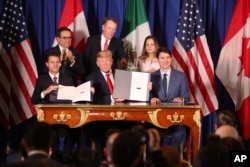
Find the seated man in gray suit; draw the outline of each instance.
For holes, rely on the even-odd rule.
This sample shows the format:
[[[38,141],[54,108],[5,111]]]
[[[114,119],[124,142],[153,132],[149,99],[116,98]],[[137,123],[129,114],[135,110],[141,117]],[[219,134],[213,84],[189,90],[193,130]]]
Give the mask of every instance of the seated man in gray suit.
[[[184,73],[181,72],[176,70],[171,67],[172,57],[170,50],[164,47],[162,47],[157,50],[156,56],[159,62],[160,68],[160,69],[151,74],[152,90],[151,89],[150,99],[150,103],[154,105],[154,104],[161,103],[180,103],[189,102],[190,98],[189,93],[189,89],[186,77],[185,77]],[[171,141],[171,145],[172,145],[178,149],[181,143],[185,138],[186,134],[186,128],[183,126],[178,125],[170,127],[172,137]]]

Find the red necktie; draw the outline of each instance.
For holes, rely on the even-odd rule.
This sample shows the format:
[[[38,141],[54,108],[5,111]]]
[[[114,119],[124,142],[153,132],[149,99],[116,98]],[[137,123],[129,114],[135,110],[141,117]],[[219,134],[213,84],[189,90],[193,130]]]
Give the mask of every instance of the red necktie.
[[[104,51],[108,50],[108,40],[106,40],[104,44],[104,48],[103,49]]]
[[[53,79],[53,84],[57,84],[57,77],[55,75]]]
[[[106,81],[111,94],[113,93],[113,86],[112,82],[110,78],[110,74],[108,73],[106,73]]]

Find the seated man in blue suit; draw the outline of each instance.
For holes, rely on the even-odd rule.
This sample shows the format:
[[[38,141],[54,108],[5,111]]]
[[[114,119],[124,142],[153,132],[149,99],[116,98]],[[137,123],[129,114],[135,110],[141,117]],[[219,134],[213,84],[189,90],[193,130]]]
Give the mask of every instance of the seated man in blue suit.
[[[188,85],[187,80],[185,76],[182,72],[176,70],[171,67],[172,57],[170,50],[164,47],[162,47],[157,50],[156,56],[159,62],[160,68],[160,69],[151,74],[152,89],[150,95],[150,102],[152,105],[160,103],[182,103],[189,102],[190,98]],[[184,126],[176,125],[177,126],[170,127],[172,137],[171,141],[171,145],[175,146],[178,150],[181,143],[185,138],[186,134],[186,129]]]

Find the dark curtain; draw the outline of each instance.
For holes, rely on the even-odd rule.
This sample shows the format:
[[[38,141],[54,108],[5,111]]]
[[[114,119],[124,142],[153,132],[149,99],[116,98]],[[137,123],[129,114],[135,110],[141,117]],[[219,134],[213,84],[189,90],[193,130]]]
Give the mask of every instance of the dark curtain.
[[[57,27],[65,0],[22,0],[28,27],[29,36],[32,43],[33,52],[36,61],[39,75],[41,74],[44,66],[44,51],[52,45]],[[222,45],[236,1],[237,0],[198,0],[199,5],[207,38],[211,53],[214,65],[216,67]],[[158,38],[160,45],[166,46],[172,49],[175,35],[180,8],[182,1],[180,0],[144,0],[145,8],[148,18],[152,35],[156,36]],[[119,37],[121,32],[123,20],[128,0],[82,0],[82,3],[88,26],[90,35],[98,34],[101,30],[101,23],[104,16],[111,16],[117,18],[118,22],[118,28],[115,36]],[[216,78],[217,91],[220,109],[227,109],[234,110],[234,105],[230,97],[218,79]],[[202,145],[206,140],[206,135],[214,131],[214,119],[216,112],[202,119]],[[1,14],[5,2],[4,0],[0,0],[0,12]]]

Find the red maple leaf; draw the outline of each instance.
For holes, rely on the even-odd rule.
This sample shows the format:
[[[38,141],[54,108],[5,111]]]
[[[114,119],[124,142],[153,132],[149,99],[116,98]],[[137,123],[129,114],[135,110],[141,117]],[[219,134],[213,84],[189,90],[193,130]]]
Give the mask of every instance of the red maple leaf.
[[[245,72],[244,74],[245,76],[250,78],[250,38],[243,37],[242,42],[242,54],[243,55],[239,56],[239,58],[241,62],[241,67],[240,72],[236,75],[239,75],[242,71],[244,68]]]

